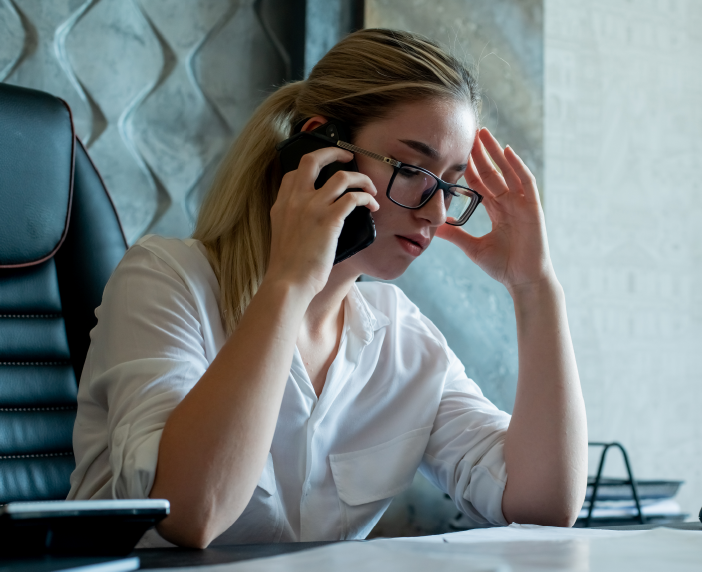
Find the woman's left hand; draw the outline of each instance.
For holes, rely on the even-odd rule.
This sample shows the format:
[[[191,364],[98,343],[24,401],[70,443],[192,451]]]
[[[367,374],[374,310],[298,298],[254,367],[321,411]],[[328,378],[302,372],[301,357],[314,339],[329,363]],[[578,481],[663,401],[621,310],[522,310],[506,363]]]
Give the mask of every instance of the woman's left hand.
[[[496,139],[486,128],[482,128],[477,134],[465,175],[468,185],[483,195],[483,204],[492,222],[492,231],[481,237],[475,237],[458,227],[445,224],[438,229],[437,236],[449,241],[461,248],[486,273],[506,286],[510,292],[523,287],[533,286],[545,280],[554,280],[555,276],[549,254],[544,217],[534,176],[514,151],[508,146],[503,150]],[[501,174],[491,162],[491,158],[500,169]]]
[[[554,526],[572,526],[582,506],[587,484],[587,430],[586,415],[566,313],[563,291],[556,279],[549,255],[544,218],[534,177],[514,151],[508,147],[504,151],[487,129],[481,129],[476,139],[465,175],[468,185],[484,196],[484,204],[492,222],[492,231],[481,237],[472,236],[462,229],[445,224],[439,228],[437,235],[456,244],[484,271],[507,287],[514,301],[516,319],[519,363],[518,386],[512,414],[503,449],[506,471],[509,476],[502,498],[502,511],[507,521]]]

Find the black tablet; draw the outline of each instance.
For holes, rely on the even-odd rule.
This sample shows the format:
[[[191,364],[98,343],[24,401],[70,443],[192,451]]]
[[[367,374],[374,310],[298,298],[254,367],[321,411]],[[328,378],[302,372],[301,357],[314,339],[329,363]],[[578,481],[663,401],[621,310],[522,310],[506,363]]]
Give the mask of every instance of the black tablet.
[[[41,557],[31,558],[24,557],[10,558],[4,558],[0,560],[0,572],[132,572],[140,568],[140,559],[136,557],[121,557],[117,558],[109,557],[79,556],[56,556],[46,555]]]
[[[169,514],[169,501],[159,499],[139,500],[105,500],[12,502],[0,507],[0,555],[27,555],[58,554],[117,556],[129,554],[145,532]]]

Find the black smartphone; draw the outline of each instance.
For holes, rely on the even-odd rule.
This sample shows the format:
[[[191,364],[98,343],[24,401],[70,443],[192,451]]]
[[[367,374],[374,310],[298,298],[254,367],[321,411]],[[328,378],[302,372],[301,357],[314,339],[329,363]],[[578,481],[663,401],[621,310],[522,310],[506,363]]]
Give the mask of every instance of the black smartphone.
[[[321,148],[336,146],[338,140],[350,142],[350,134],[347,127],[342,122],[331,120],[312,131],[298,133],[277,145],[283,174],[298,168],[300,160],[304,155]],[[334,265],[350,257],[371,244],[374,240],[376,235],[375,226],[370,210],[364,206],[358,206],[346,218],[337,243]],[[334,162],[322,168],[315,184],[315,188],[320,189],[337,171],[359,171],[354,157],[349,163]],[[350,188],[345,192],[364,192],[360,189]]]

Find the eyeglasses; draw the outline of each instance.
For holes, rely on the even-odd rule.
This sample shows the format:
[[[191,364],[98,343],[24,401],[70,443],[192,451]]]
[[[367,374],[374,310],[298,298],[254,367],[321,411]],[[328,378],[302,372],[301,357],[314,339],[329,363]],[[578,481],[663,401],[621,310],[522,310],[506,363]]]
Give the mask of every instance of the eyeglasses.
[[[468,187],[445,182],[426,169],[404,163],[372,152],[343,141],[336,141],[337,146],[345,149],[391,165],[395,169],[389,182],[386,195],[392,202],[402,207],[410,209],[419,209],[429,202],[439,188],[443,191],[444,203],[447,215],[447,223],[454,226],[461,226],[465,224],[481,202],[483,198],[478,192]]]

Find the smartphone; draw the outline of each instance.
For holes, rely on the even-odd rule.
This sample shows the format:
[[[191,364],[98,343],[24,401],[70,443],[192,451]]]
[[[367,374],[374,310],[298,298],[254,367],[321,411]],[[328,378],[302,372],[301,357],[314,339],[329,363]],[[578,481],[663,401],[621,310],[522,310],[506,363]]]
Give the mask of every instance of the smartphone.
[[[298,133],[277,145],[283,174],[298,168],[301,159],[304,155],[321,148],[336,146],[338,140],[350,142],[350,134],[348,129],[342,122],[331,120],[312,131]],[[338,239],[334,262],[336,264],[350,257],[368,246],[375,240],[376,234],[375,225],[369,209],[363,205],[354,209],[346,218]],[[337,171],[359,171],[354,157],[349,163],[334,162],[322,168],[315,184],[315,188],[319,190]],[[363,192],[362,189],[356,189],[350,188],[345,192]]]

